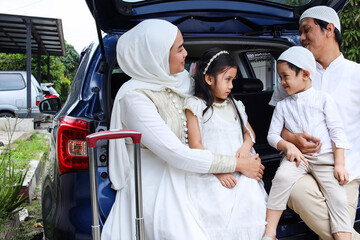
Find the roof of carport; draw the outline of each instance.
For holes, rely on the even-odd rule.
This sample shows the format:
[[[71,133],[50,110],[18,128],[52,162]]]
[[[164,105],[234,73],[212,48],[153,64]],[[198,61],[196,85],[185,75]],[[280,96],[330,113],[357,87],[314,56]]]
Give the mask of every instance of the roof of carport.
[[[26,54],[26,41],[27,31],[26,25],[28,21],[31,26],[31,47],[32,53],[36,54],[40,51],[41,55],[64,56],[65,54],[65,46],[62,25],[61,19],[26,16],[16,15],[0,14],[0,52],[9,53],[21,53]]]

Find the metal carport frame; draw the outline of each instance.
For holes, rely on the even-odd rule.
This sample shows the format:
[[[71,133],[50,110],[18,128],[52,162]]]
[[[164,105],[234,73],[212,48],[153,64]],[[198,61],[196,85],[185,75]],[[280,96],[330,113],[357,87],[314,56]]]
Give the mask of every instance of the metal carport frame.
[[[40,56],[44,55],[48,56],[48,79],[49,77],[49,56],[65,56],[65,46],[62,25],[61,19],[47,18],[28,16],[0,14],[0,52],[7,53],[21,53],[26,54],[27,58],[26,64],[27,78],[27,108],[31,111],[31,66],[31,54],[38,54],[38,73],[37,80],[41,82],[40,75]]]

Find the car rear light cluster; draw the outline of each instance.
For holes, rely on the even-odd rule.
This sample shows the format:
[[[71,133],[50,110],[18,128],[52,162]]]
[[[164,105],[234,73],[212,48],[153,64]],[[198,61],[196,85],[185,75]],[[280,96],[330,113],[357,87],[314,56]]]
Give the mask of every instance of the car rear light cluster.
[[[38,106],[41,100],[41,96],[36,96],[36,106]]]
[[[80,171],[88,169],[88,161],[87,150],[86,137],[89,133],[89,122],[85,120],[67,116],[61,116],[59,119],[59,126],[57,138],[57,148],[59,163],[59,171],[61,175],[68,172]]]

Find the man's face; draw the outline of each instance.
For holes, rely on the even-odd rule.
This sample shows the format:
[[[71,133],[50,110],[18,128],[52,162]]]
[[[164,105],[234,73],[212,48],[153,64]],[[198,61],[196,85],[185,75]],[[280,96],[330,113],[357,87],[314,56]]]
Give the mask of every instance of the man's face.
[[[301,20],[299,29],[301,45],[309,50],[313,53],[316,60],[318,60],[324,52],[324,50],[326,43],[326,35],[325,31],[322,31],[319,25],[314,22],[313,18],[305,18]]]

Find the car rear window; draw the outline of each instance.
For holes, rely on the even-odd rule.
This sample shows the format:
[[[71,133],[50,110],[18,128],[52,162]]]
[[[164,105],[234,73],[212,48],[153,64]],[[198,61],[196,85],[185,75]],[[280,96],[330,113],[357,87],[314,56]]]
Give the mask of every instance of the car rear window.
[[[313,0],[265,0],[265,1],[277,3],[281,4],[295,7],[298,6],[303,6],[311,2]]]
[[[17,90],[19,90],[25,88],[25,82],[21,74],[3,73],[1,74],[0,75],[0,91]]]
[[[247,52],[246,55],[252,67],[255,74],[256,78],[261,80],[263,83],[263,90],[273,90],[276,83],[277,76],[276,69],[276,61],[270,52],[262,51],[256,51],[252,52]]]
[[[311,2],[313,0],[266,0],[264,1],[272,2],[284,5],[291,6],[295,6],[293,7],[299,6],[303,6]],[[124,2],[128,2],[132,3],[143,2],[148,1],[146,2],[155,1],[153,0],[124,0]]]

